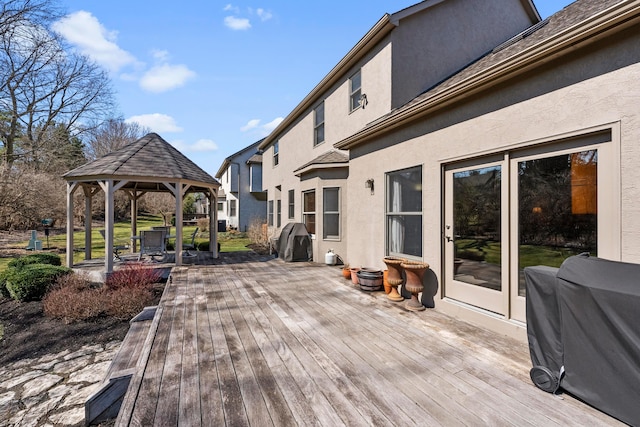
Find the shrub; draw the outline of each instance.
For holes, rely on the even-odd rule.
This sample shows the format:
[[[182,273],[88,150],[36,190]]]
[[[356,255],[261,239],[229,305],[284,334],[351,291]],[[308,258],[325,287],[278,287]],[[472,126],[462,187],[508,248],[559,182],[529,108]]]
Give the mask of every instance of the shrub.
[[[56,266],[62,265],[60,256],[56,254],[48,253],[35,253],[14,259],[7,264],[10,269],[11,267],[19,269],[26,265],[39,264],[44,264]]]
[[[247,234],[250,240],[257,248],[266,249],[268,250],[269,246],[269,240],[268,229],[267,224],[258,219],[252,219]]]
[[[110,290],[116,290],[122,288],[141,288],[150,289],[152,284],[160,281],[161,277],[161,273],[157,270],[146,267],[140,263],[129,263],[124,266],[124,268],[114,271],[107,279],[105,283],[105,287]]]
[[[9,272],[6,278],[6,287],[11,297],[16,300],[22,301],[39,300],[43,297],[59,276],[70,273],[72,271],[65,267],[42,264],[30,264],[20,268],[13,268],[6,270]]]
[[[46,316],[63,319],[67,323],[95,318],[105,314],[107,305],[107,294],[102,289],[93,287],[87,275],[83,274],[68,274],[58,278],[55,284],[47,294],[43,300],[43,309]]]
[[[197,220],[197,227],[199,228],[199,232],[208,232],[209,228],[209,219],[207,218],[200,218],[198,219]]]
[[[6,287],[6,281],[8,276],[11,269],[8,269],[1,272],[0,273],[0,296],[4,297],[5,298],[9,298],[10,296],[8,289]]]
[[[130,319],[142,311],[144,307],[150,305],[153,299],[153,293],[151,287],[121,287],[117,289],[112,289],[107,292],[105,301],[107,314],[122,320],[126,320]]]

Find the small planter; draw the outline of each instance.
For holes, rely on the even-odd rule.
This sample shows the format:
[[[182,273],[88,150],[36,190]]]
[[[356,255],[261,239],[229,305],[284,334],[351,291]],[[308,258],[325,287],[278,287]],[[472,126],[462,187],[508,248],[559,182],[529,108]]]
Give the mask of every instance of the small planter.
[[[345,279],[351,279],[351,271],[349,267],[347,266],[346,266],[342,268],[342,274]]]
[[[387,279],[388,279],[388,275],[389,271],[390,270],[386,269],[383,272],[383,285],[385,294],[389,294],[391,292],[392,288]]]
[[[358,285],[358,278],[357,274],[361,269],[357,267],[353,267],[355,268],[350,268],[350,273],[352,282],[354,285]]]
[[[383,285],[383,272],[379,270],[363,268],[357,274],[360,290],[367,291],[376,291],[381,289]]]

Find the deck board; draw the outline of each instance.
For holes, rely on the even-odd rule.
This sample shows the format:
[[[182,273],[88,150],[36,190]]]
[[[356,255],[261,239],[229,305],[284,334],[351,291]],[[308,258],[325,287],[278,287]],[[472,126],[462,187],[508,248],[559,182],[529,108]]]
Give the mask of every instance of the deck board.
[[[326,426],[415,425],[469,426],[474,425],[518,426],[589,425],[615,426],[623,424],[567,395],[553,396],[535,388],[528,377],[530,362],[526,344],[462,322],[433,309],[417,313],[406,311],[401,304],[390,302],[383,293],[363,293],[341,277],[338,268],[309,263],[287,263],[246,253],[240,259],[225,255],[213,265],[174,267],[148,336],[116,424],[121,426],[176,425],[280,426],[285,425]]]

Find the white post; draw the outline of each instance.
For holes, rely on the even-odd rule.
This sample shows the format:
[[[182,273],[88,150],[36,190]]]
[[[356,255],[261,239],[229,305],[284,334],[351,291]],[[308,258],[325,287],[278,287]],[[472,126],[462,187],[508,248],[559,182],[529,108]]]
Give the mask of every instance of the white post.
[[[104,183],[103,189],[105,193],[105,273],[108,275],[113,272],[113,258],[114,220],[114,199],[113,180],[106,180]]]
[[[212,188],[211,188],[208,195],[208,199],[210,207],[209,212],[210,225],[209,226],[209,233],[210,251],[212,254],[213,258],[218,258],[219,256],[217,244],[218,242],[217,235],[218,231],[217,229],[218,219],[217,200],[217,190]]]
[[[176,210],[175,215],[176,236],[175,243],[175,261],[177,266],[182,266],[183,256],[182,244],[183,240],[183,187],[182,183],[177,183],[175,189]]]

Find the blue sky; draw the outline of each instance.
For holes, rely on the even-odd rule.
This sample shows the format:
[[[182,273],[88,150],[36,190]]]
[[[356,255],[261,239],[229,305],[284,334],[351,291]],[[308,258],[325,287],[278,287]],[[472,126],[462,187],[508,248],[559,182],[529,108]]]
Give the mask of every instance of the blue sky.
[[[312,2],[293,2],[281,0],[259,0],[255,3],[196,0],[181,2],[161,0],[152,1],[118,0],[62,0],[68,15],[53,26],[72,44],[109,70],[116,92],[119,113],[127,120],[136,121],[161,135],[211,175],[215,174],[225,157],[266,136],[385,13],[393,13],[414,4],[417,0],[360,0]],[[533,0],[543,18],[565,7],[573,0]]]

